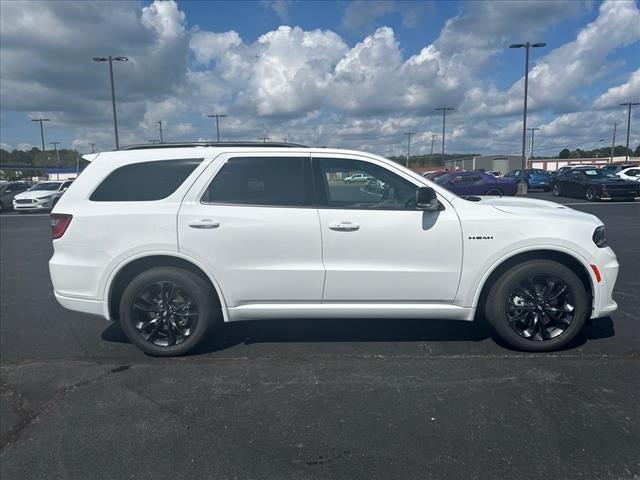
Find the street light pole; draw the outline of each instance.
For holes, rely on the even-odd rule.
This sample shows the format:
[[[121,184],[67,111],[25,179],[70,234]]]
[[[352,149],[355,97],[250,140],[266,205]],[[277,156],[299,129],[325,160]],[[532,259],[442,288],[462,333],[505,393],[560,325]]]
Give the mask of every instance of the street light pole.
[[[53,145],[55,150],[56,156],[56,167],[59,168],[60,162],[59,156],[59,152],[57,146],[58,144],[59,146],[60,142],[48,142]],[[59,181],[59,171],[57,174],[57,178]]]
[[[163,136],[162,121],[159,121],[157,122],[159,125],[160,143],[163,143]]]
[[[523,121],[522,148],[522,169],[526,169],[526,135],[527,129],[526,125],[527,115],[528,81],[529,67],[529,52],[530,48],[538,48],[546,46],[546,43],[533,43],[527,42],[523,44],[513,44],[508,48],[525,48],[525,73],[524,96]]]
[[[434,144],[436,135],[432,135],[431,144],[430,156],[434,155],[433,154]]]
[[[407,153],[406,162],[406,168],[410,167],[409,166],[410,155],[411,149],[411,139],[412,135],[415,135],[415,132],[408,132],[403,134],[408,137]]]
[[[108,62],[111,91],[112,106],[115,138],[116,150],[120,149],[119,148],[119,141],[117,121],[117,117],[115,97],[115,91],[113,71],[113,61],[128,61],[128,57],[121,56],[115,57],[109,56],[107,57],[93,57],[93,60],[97,62]]]
[[[444,106],[434,109],[437,111],[442,111],[443,118],[442,129],[442,164],[444,168],[445,146],[445,130],[446,116],[446,112],[454,110],[454,108]]]
[[[89,145],[91,148],[91,153],[95,153],[95,148],[96,144],[94,143],[89,143]]]
[[[640,102],[628,102],[626,103],[621,103],[620,106],[627,106],[628,108],[627,130],[626,139],[626,150],[625,154],[626,158],[628,156],[629,144],[630,130],[631,114],[631,110],[632,106],[635,106],[640,105]]]
[[[37,119],[31,119],[32,122],[39,122],[40,126],[41,138],[42,151],[43,161],[44,173],[46,176],[46,163],[47,165],[45,147],[43,128],[43,122],[47,122],[51,120],[48,118],[39,118]]]
[[[219,144],[220,140],[219,120],[219,119],[227,117],[227,115],[223,114],[212,114],[207,116],[210,118],[215,118],[216,120],[216,125],[217,141]]]
[[[534,134],[536,130],[540,130],[540,128],[538,127],[535,127],[526,129],[531,131],[531,137],[530,154],[530,158],[533,158],[534,146]]]
[[[615,142],[617,126],[621,123],[619,122],[614,122],[614,126],[612,142],[611,149],[611,163],[613,163],[614,153]]]

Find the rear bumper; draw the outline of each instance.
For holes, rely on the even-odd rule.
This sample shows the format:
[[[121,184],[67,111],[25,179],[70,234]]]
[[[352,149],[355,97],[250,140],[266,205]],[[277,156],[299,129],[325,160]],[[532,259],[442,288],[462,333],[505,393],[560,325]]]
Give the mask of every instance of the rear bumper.
[[[54,295],[59,304],[63,307],[70,310],[101,316],[105,316],[105,301],[84,299],[80,298],[61,295],[57,292],[54,291]]]

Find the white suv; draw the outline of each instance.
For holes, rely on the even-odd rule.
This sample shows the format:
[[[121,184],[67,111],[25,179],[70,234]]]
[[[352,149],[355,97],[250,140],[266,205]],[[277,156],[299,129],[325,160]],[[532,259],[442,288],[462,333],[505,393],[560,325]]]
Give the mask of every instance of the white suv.
[[[572,339],[588,319],[606,315],[618,308],[611,295],[618,272],[616,256],[606,244],[603,224],[598,218],[551,202],[519,198],[473,197],[461,198],[396,163],[379,156],[355,151],[310,148],[287,144],[242,144],[142,146],[87,156],[91,163],[58,202],[52,216],[54,254],[49,265],[55,296],[64,307],[119,321],[128,338],[145,352],[156,355],[182,355],[200,342],[220,322],[281,318],[427,318],[471,321],[484,314],[499,336],[516,348],[532,351],[554,350]],[[369,189],[342,181],[352,172],[362,172],[384,188]]]

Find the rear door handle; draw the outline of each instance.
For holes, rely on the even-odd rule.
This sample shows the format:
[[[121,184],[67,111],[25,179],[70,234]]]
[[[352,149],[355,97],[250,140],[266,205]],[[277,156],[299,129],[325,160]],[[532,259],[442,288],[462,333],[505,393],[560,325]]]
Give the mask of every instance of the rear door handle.
[[[201,219],[199,220],[195,220],[188,223],[189,227],[197,229],[214,229],[219,227],[220,223],[211,219]]]
[[[360,228],[358,224],[357,223],[347,222],[334,222],[329,224],[329,228],[332,230],[339,231],[356,231]]]

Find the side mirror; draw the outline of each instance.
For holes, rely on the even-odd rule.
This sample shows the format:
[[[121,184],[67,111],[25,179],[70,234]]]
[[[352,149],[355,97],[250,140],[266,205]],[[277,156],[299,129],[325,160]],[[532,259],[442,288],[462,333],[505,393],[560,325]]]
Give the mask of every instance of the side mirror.
[[[438,211],[440,207],[435,190],[430,187],[419,187],[416,193],[416,208],[421,210],[430,211]]]

